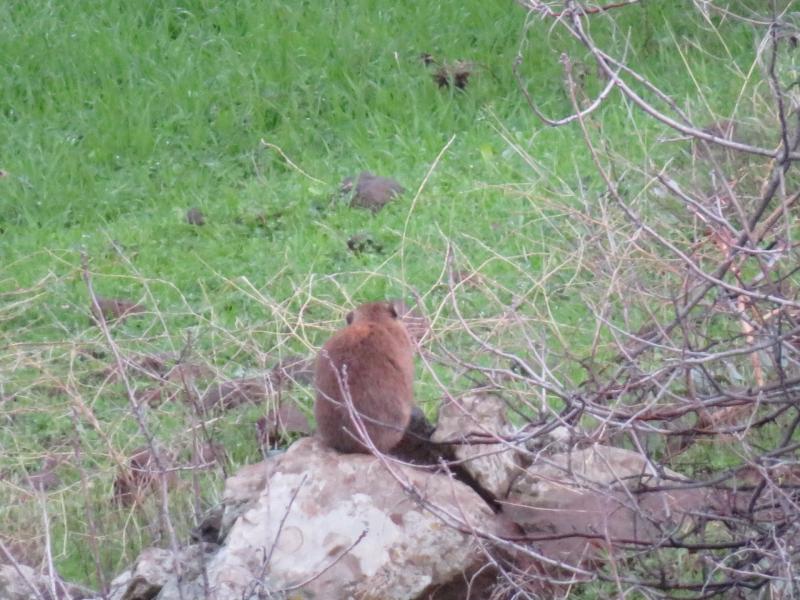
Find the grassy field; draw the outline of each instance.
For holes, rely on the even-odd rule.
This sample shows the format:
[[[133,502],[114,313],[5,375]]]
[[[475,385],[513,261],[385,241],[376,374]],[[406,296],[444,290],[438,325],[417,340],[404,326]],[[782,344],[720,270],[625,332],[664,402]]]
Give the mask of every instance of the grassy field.
[[[102,334],[88,322],[89,299],[81,270],[81,251],[87,254],[97,293],[141,302],[150,312],[113,328],[116,342],[127,352],[181,352],[188,348],[224,378],[260,373],[288,354],[310,354],[352,304],[381,297],[420,297],[441,325],[439,341],[448,339],[445,262],[451,246],[459,269],[478,272],[489,285],[461,288],[461,306],[476,320],[521,297],[543,321],[543,338],[579,356],[594,334],[581,328],[591,311],[570,292],[591,283],[591,273],[549,273],[568,250],[569,215],[562,208],[602,193],[603,186],[579,140],[579,127],[547,128],[530,112],[510,69],[521,47],[527,87],[547,114],[563,117],[570,109],[558,57],[566,50],[579,65],[586,55],[547,22],[531,21],[513,2],[432,2],[410,5],[372,0],[349,2],[83,2],[0,3],[0,261],[0,531],[12,542],[32,530],[37,548],[48,542],[63,577],[95,585],[127,564],[144,544],[161,542],[154,506],[132,512],[109,504],[117,461],[144,443],[121,384],[101,377],[110,359]],[[616,28],[603,18],[593,22],[593,35],[621,52],[627,39],[629,63],[653,77],[700,122],[731,113],[745,72],[751,68],[754,36],[745,24],[725,24],[725,39],[715,37],[684,2],[646,2],[615,14]],[[689,153],[656,141],[665,132],[613,95],[594,120],[611,153],[623,152],[633,161],[666,157],[689,162]],[[337,192],[342,179],[364,170],[397,178],[408,192],[377,215],[349,207]],[[209,425],[213,438],[224,441],[234,467],[259,458],[253,424],[264,408],[235,410]],[[219,498],[219,470],[187,479],[174,496],[172,509],[181,536],[195,523],[198,513]],[[155,437],[185,459],[192,445],[192,412],[177,401],[147,413]],[[444,61],[471,60],[477,67],[465,90],[437,87],[419,57],[425,51]],[[19,482],[55,453],[69,458],[59,469],[61,483],[40,504]],[[441,391],[424,372],[417,392],[432,413]],[[376,243],[370,251],[351,253],[346,240],[363,232]],[[194,205],[205,213],[205,226],[186,224],[185,211]],[[587,95],[602,85],[592,69],[584,71]],[[312,396],[299,388],[292,398],[308,410]],[[98,570],[92,540],[103,549]],[[455,373],[445,381],[461,386]]]

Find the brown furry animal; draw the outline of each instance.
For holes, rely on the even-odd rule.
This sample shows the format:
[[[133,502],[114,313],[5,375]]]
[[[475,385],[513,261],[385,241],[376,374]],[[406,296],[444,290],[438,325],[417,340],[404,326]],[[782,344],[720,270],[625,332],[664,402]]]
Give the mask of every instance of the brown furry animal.
[[[400,442],[409,423],[413,406],[413,347],[405,327],[398,318],[398,313],[391,303],[375,302],[362,305],[347,315],[347,327],[333,335],[323,347],[317,359],[315,375],[316,393],[315,414],[321,437],[328,446],[344,453],[369,452],[357,425],[359,420],[372,443],[380,452],[389,452]],[[361,417],[354,422],[351,410]],[[348,396],[353,406],[348,407]]]

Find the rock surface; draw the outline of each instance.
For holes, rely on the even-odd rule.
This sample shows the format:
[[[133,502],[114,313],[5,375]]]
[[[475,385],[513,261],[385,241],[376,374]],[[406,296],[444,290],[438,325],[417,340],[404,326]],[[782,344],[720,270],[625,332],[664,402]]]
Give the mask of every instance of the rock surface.
[[[272,589],[297,588],[319,598],[414,598],[429,586],[449,581],[470,565],[478,555],[468,536],[449,527],[419,507],[378,460],[368,455],[350,455],[345,458],[325,448],[314,438],[296,443],[284,457],[267,465],[269,482],[251,508],[233,525],[225,547],[215,558],[209,568],[209,580],[220,598],[239,597],[242,584],[248,585],[268,570]],[[434,480],[435,476],[409,468],[396,467],[400,477],[408,479],[429,501],[464,513],[472,522],[487,527],[493,516],[472,491],[446,479]],[[269,555],[269,569],[264,568],[264,555]],[[303,583],[318,573],[318,577]]]
[[[64,582],[57,576],[50,578],[44,573],[39,573],[28,565],[18,564],[0,564],[0,597],[4,600],[19,600],[66,599],[79,600],[87,597],[87,591]]]
[[[440,408],[437,428],[432,437],[433,442],[458,441],[477,438],[490,439],[494,436],[505,436],[512,432],[506,417],[505,401],[497,395],[481,393],[470,393],[446,402]],[[463,466],[480,484],[497,498],[503,498],[507,496],[512,479],[521,473],[516,453],[510,446],[501,443],[491,444],[472,444],[466,443],[452,445],[455,456],[464,461]]]
[[[495,533],[497,526],[494,514],[471,489],[446,477],[392,462],[385,464],[371,455],[341,455],[325,447],[314,437],[295,442],[285,454],[245,468],[227,481],[224,496],[225,513],[215,526],[223,543],[204,563],[209,596],[221,600],[259,597],[258,593],[289,594],[294,598],[414,599],[427,596],[438,588],[450,590],[486,560],[471,535],[451,526],[457,518],[478,529]],[[150,565],[173,565],[171,552],[153,549],[151,557],[140,558],[133,570],[116,579],[114,600],[137,600],[154,597],[164,600],[179,598],[177,578],[170,568],[151,573]],[[198,567],[182,567],[182,597],[203,597],[206,588]],[[436,515],[422,507],[414,495],[436,507]]]
[[[376,175],[368,171],[364,171],[359,174],[354,186],[353,177],[348,177],[342,182],[341,190],[346,193],[352,193],[351,206],[368,209],[374,212],[380,211],[383,207],[405,191],[402,185],[394,179]]]
[[[692,489],[638,493],[637,488],[642,485],[677,484],[680,476],[667,470],[661,475],[637,452],[598,444],[582,449],[553,455],[535,462],[513,484],[503,512],[534,540],[533,546],[549,558],[575,565],[597,558],[618,543],[631,544],[657,541],[665,530],[674,533],[683,531],[693,523],[692,513],[702,510],[710,501],[706,490]]]
[[[109,600],[150,600],[157,597],[181,598],[175,585],[177,578],[175,574],[179,571],[184,580],[202,580],[203,565],[207,563],[217,546],[208,544],[190,546],[179,552],[176,560],[172,551],[156,548],[149,548],[142,551],[133,567],[112,580]],[[202,583],[197,589],[197,594],[190,595],[184,594],[183,598],[210,598],[214,596],[205,595]]]
[[[175,558],[172,552],[153,549],[143,554],[133,568],[114,580],[112,600],[171,600],[208,597],[223,600],[260,598],[393,600],[439,600],[492,597],[498,571],[486,568],[486,550],[497,564],[512,565],[512,571],[562,579],[556,564],[582,566],[605,560],[617,547],[656,542],[698,524],[694,516],[712,503],[707,490],[640,491],[638,486],[680,482],[676,474],[656,467],[636,452],[599,445],[554,454],[538,453],[533,463],[523,469],[520,458],[524,453],[504,443],[446,446],[425,444],[432,428],[419,410],[418,437],[410,450],[421,444],[422,457],[417,467],[364,454],[339,454],[325,447],[316,437],[300,439],[284,453],[245,467],[226,481],[222,505],[213,511],[193,533],[195,542]],[[502,398],[490,394],[472,393],[442,407],[436,437],[447,442],[467,434],[487,437],[511,433]],[[502,509],[497,515],[472,488],[448,476],[427,456],[439,448],[454,449],[475,480],[497,493]],[[471,534],[473,528],[517,543],[481,548],[479,539]]]

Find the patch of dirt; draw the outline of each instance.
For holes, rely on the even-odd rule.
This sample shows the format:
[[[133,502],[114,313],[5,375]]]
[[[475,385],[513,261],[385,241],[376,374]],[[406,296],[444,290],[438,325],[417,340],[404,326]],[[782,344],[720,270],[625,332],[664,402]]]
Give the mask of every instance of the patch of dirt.
[[[250,403],[256,404],[268,398],[278,389],[277,382],[272,381],[270,374],[264,376],[235,379],[212,385],[203,396],[201,403],[206,410],[218,409],[227,410],[237,407],[243,404]]]
[[[353,253],[357,255],[364,253],[378,254],[382,252],[383,248],[381,244],[375,241],[369,233],[358,233],[351,236],[347,241],[347,248]]]
[[[119,470],[113,484],[113,500],[118,506],[129,507],[140,504],[149,494],[158,493],[161,478],[165,478],[167,486],[171,488],[177,483],[177,477],[174,471],[167,470],[172,466],[172,458],[168,452],[160,451],[158,455],[165,472],[160,472],[153,454],[149,448],[143,447],[136,450],[131,456],[126,467]]]
[[[45,458],[41,469],[29,474],[25,479],[28,486],[32,489],[39,491],[46,491],[54,489],[61,485],[61,479],[55,471],[58,466],[64,461],[63,457],[48,454]]]
[[[199,468],[204,468],[213,466],[217,464],[227,464],[228,458],[224,446],[220,443],[211,441],[199,444],[192,449],[192,454],[191,461],[192,466]]]
[[[437,84],[439,88],[446,88],[453,87],[460,90],[465,90],[471,77],[476,72],[476,65],[472,62],[461,60],[457,60],[450,63],[438,60],[428,53],[422,53],[420,59],[424,65],[430,67],[434,66],[438,67],[432,75],[433,80]]]
[[[214,375],[213,369],[200,363],[177,362],[181,357],[171,353],[158,353],[152,354],[134,353],[123,357],[124,367],[127,373],[134,376],[141,376],[150,379],[181,384],[185,379],[192,381],[200,379],[211,379]],[[118,382],[121,378],[120,369],[115,361],[98,374],[111,382]]]
[[[212,385],[205,393],[201,402],[203,407],[207,410],[218,408],[226,410],[248,403],[257,404],[274,396],[278,391],[288,389],[294,384],[306,385],[313,381],[314,360],[296,355],[292,355],[282,359],[269,371],[259,376],[233,379]]]
[[[280,360],[272,369],[272,373],[279,384],[284,384],[289,385],[294,383],[302,385],[308,385],[313,382],[314,368],[314,360],[310,358],[296,355],[291,355]]]

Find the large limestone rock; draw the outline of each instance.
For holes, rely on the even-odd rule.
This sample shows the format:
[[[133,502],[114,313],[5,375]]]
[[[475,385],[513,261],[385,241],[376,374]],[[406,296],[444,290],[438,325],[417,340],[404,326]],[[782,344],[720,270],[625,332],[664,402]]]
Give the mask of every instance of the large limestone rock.
[[[516,478],[511,490],[513,496],[524,496],[527,504],[543,508],[551,508],[561,506],[567,497],[581,495],[614,487],[621,490],[621,486],[634,488],[641,484],[653,484],[661,476],[654,465],[647,461],[642,454],[621,448],[595,444],[589,447],[553,454],[547,457],[542,456]],[[682,478],[674,472],[665,469],[664,475],[678,480]]]
[[[218,538],[223,544],[205,560],[205,578],[198,568],[182,567],[181,590],[184,598],[209,596],[219,600],[257,598],[259,594],[290,598],[382,600],[426,598],[437,589],[452,589],[454,582],[468,582],[470,574],[486,561],[468,528],[497,533],[495,515],[472,489],[443,475],[391,462],[385,463],[370,455],[341,455],[325,447],[314,437],[297,441],[285,454],[246,468],[228,480],[224,496],[225,514],[212,516],[218,525],[204,529],[204,539]],[[146,571],[139,562],[132,572],[118,577],[114,599],[137,600],[154,597],[154,582],[161,600],[179,599],[178,579],[170,568],[137,581],[138,588],[151,595],[133,595],[130,584]],[[171,554],[154,562],[172,566]],[[468,524],[462,531],[457,523]]]
[[[637,489],[643,485],[679,485],[681,476],[666,469],[661,474],[640,453],[599,444],[585,448],[541,458],[528,467],[525,473],[514,481],[507,501],[503,503],[503,513],[520,526],[534,540],[533,547],[549,558],[577,566],[607,553],[618,544],[654,543],[667,535],[682,532],[694,524],[693,514],[704,509],[711,501],[707,491],[696,489],[642,492]]]
[[[218,599],[241,597],[242,585],[267,576],[271,590],[295,588],[315,598],[413,599],[430,586],[451,580],[472,564],[478,556],[469,536],[446,524],[418,505],[381,461],[368,455],[341,455],[322,446],[315,438],[298,441],[278,460],[265,463],[267,483],[249,510],[233,525],[225,546],[209,565],[209,581]],[[473,525],[486,529],[492,522],[492,513],[468,487],[430,473],[394,465],[392,469],[400,480],[410,483],[425,500],[461,515]]]

